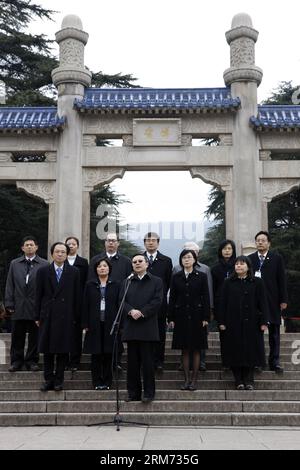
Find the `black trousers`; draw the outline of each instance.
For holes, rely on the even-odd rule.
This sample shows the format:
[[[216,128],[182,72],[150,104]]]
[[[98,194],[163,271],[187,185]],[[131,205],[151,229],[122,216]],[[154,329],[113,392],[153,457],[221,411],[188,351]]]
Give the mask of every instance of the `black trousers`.
[[[64,374],[65,368],[68,362],[69,354],[58,354],[44,353],[44,376],[45,382],[51,383],[55,385],[63,385],[64,379]],[[55,366],[55,358],[56,360],[56,369]]]
[[[268,362],[270,367],[274,367],[279,365],[280,361],[280,325],[274,324],[270,324],[269,326],[268,324],[269,340],[269,358]]]
[[[127,369],[127,384],[128,396],[137,400],[141,399],[142,386],[141,377],[141,369],[142,369],[144,392],[144,397],[150,398],[154,398],[155,394],[155,380],[154,357],[154,342],[138,341],[128,341],[127,352],[127,358],[128,362]]]
[[[73,343],[73,351],[70,355],[69,360],[69,365],[71,368],[74,367],[78,368],[80,364],[81,357],[82,351],[82,328],[79,321],[79,324],[75,327]]]
[[[158,365],[162,365],[164,364],[165,356],[165,351],[166,329],[166,317],[164,314],[162,317],[158,317],[159,340],[159,343],[155,343],[154,350],[154,361],[156,368]]]
[[[33,320],[12,320],[11,347],[10,351],[11,357],[11,364],[14,364],[18,366],[22,366],[24,362],[26,364],[38,363],[39,358],[37,346],[38,344],[38,328]],[[28,332],[28,344],[26,353],[24,359],[24,354],[26,335]]]
[[[254,367],[232,367],[231,369],[233,373],[235,380],[236,385],[242,384],[247,385],[253,385],[254,383]]]
[[[112,383],[112,354],[91,354],[91,368],[92,380],[93,386],[105,385],[111,387]]]

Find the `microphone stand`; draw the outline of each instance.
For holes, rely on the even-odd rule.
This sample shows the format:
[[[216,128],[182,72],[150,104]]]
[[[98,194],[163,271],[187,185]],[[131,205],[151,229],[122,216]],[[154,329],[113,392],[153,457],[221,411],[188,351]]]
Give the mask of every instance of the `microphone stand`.
[[[116,388],[116,413],[112,421],[92,424],[88,426],[101,425],[105,425],[114,424],[117,426],[116,431],[120,431],[120,425],[123,424],[144,426],[148,424],[143,423],[127,421],[122,419],[120,415],[120,409],[119,386],[119,371],[117,366],[118,350],[118,342],[119,330],[122,317],[125,300],[126,296],[132,280],[133,276],[127,278],[125,284],[125,288],[119,308],[110,332],[110,336],[114,335],[112,361],[111,365],[112,369],[115,380]]]

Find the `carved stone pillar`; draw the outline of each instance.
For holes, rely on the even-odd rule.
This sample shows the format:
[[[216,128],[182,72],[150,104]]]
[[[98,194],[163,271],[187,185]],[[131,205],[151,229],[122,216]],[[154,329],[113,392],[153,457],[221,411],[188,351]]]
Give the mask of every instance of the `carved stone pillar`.
[[[231,87],[231,93],[234,98],[240,97],[241,107],[237,112],[233,124],[232,138],[233,142],[232,150],[233,164],[232,181],[233,193],[229,198],[233,207],[232,214],[233,237],[237,247],[237,253],[246,252],[253,246],[255,234],[262,228],[262,210],[260,189],[261,164],[258,150],[260,146],[258,137],[249,124],[249,117],[257,114],[257,88],[261,81],[263,74],[261,69],[255,65],[255,44],[259,33],[253,28],[250,16],[244,13],[233,16],[232,27],[226,34],[227,41],[230,46],[230,68],[224,71],[224,80],[226,85]]]
[[[56,220],[55,233],[55,238],[63,240],[68,236],[75,236],[81,238],[83,229],[84,205],[82,190],[82,180],[81,155],[83,146],[87,139],[83,143],[83,118],[74,107],[74,99],[81,99],[84,95],[84,88],[91,84],[91,72],[84,66],[84,48],[88,39],[88,34],[84,32],[80,18],[74,15],[68,15],[63,19],[61,30],[56,33],[56,40],[59,45],[59,56],[60,64],[52,73],[53,82],[58,88],[58,115],[66,117],[66,125],[59,138],[57,152],[57,172],[55,220]]]

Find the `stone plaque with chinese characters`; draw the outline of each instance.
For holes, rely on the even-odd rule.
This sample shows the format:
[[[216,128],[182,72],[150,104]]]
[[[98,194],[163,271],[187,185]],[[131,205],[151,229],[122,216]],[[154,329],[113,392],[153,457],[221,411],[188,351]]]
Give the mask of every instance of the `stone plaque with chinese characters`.
[[[133,119],[133,146],[181,146],[181,119]]]

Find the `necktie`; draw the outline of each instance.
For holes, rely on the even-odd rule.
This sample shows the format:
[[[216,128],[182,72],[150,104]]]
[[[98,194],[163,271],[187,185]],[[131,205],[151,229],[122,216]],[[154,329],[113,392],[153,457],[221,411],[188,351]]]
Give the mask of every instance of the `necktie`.
[[[265,259],[263,255],[259,255],[260,265],[260,269],[261,269],[264,262],[264,258]]]
[[[59,283],[61,276],[62,272],[62,268],[57,268],[56,271],[56,278],[58,283]]]
[[[150,267],[153,263],[153,255],[150,255],[149,260]]]
[[[26,267],[27,269],[25,281],[26,285],[27,285],[29,281],[29,277],[31,268],[31,261],[30,259],[26,259]]]

